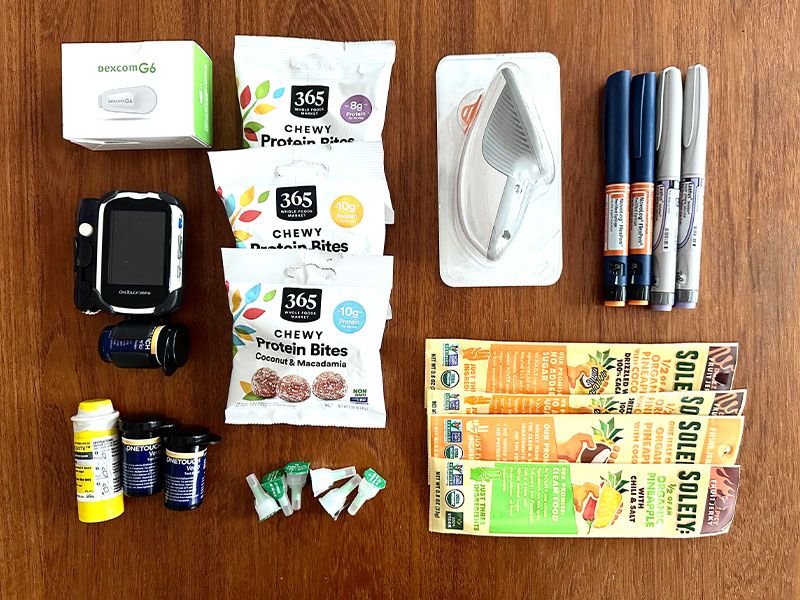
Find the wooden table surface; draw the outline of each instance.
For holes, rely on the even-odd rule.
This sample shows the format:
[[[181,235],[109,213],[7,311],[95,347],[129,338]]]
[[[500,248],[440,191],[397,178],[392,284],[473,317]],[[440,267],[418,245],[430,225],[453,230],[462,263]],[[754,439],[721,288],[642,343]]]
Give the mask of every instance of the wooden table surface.
[[[3,558],[0,598],[26,598],[421,597],[568,598],[789,598],[800,593],[800,503],[798,499],[800,420],[796,391],[800,367],[798,295],[800,85],[800,13],[797,2],[398,2],[173,2],[99,3],[51,0],[3,3],[0,127],[3,250],[0,262],[0,322],[3,401],[0,405],[0,554]],[[393,308],[382,351],[389,420],[385,431],[223,425],[231,360],[228,314],[219,249],[232,243],[229,227],[215,193],[206,154],[201,151],[92,152],[61,139],[60,43],[68,41],[195,39],[214,60],[215,149],[238,147],[239,121],[233,70],[234,33],[350,39],[394,39],[398,43],[385,130],[386,169],[398,217],[388,231],[387,252],[396,256]],[[424,338],[434,336],[543,341],[740,341],[738,384],[750,390],[738,511],[729,535],[699,540],[502,539],[433,535],[427,529],[425,417],[422,411]],[[564,267],[560,281],[550,288],[449,290],[438,278],[434,70],[447,54],[552,51],[562,64]],[[637,309],[609,310],[598,305],[603,173],[600,148],[600,97],[606,75],[623,67],[639,71],[701,62],[710,70],[711,106],[701,304],[697,310],[662,314]],[[194,335],[191,361],[169,380],[157,372],[123,371],[99,362],[96,338],[111,316],[84,317],[72,305],[71,245],[77,200],[116,188],[168,190],[184,200],[191,233],[186,251],[186,300],[178,315]],[[196,512],[176,513],[163,509],[161,496],[127,502],[123,517],[101,525],[79,524],[75,508],[70,421],[80,399],[109,396],[122,411],[156,410],[188,422],[207,424],[225,439],[209,453],[205,504]],[[301,514],[257,523],[244,477],[295,459],[331,466],[376,467],[389,485],[355,517],[333,522],[308,495]]]

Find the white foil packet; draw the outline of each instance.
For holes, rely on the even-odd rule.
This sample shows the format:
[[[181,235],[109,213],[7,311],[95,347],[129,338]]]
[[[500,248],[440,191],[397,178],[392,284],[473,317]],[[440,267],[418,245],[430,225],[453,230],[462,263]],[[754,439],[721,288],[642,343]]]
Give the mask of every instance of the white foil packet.
[[[306,148],[260,149],[208,152],[217,194],[222,201],[238,247],[272,249],[308,249],[339,253],[366,254],[382,254],[385,240],[385,220],[393,216],[389,191],[384,172],[382,142],[361,142],[343,146],[314,146]]]
[[[223,248],[222,253],[230,309],[233,316],[233,363],[226,412],[226,424],[279,424],[385,428],[386,412],[384,402],[380,350],[392,284],[393,258],[388,256],[346,255],[307,250],[256,250]]]
[[[238,98],[242,119],[243,146],[276,148],[294,146],[380,140],[384,124],[391,69],[395,59],[395,43],[391,41],[340,42],[293,38],[246,36],[236,36],[234,54]]]

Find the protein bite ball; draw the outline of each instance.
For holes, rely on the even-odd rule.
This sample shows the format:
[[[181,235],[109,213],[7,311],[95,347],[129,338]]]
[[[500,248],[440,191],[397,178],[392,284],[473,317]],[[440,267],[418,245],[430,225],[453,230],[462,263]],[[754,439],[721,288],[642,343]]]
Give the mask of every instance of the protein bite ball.
[[[345,397],[347,390],[347,382],[340,374],[330,371],[324,371],[315,378],[312,389],[313,393],[317,398],[330,401],[339,400]]]
[[[262,367],[257,370],[252,376],[251,383],[254,394],[263,398],[274,398],[276,395],[277,386],[280,378],[276,371],[270,368]]]
[[[295,403],[307,400],[311,394],[311,390],[308,381],[302,377],[295,375],[286,375],[278,381],[277,392],[278,396],[285,401]]]

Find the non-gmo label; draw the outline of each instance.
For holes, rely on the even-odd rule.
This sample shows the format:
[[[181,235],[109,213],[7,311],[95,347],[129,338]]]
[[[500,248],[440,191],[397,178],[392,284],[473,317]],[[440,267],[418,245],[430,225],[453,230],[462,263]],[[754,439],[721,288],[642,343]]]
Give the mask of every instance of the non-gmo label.
[[[461,443],[463,434],[462,427],[462,421],[458,419],[447,419],[445,422],[445,441],[449,443]]]
[[[319,319],[321,314],[321,304],[322,290],[310,288],[293,288],[287,287],[283,289],[280,315],[283,320],[300,323],[304,323],[313,322]]]
[[[444,366],[452,366],[450,367],[458,366],[459,346],[458,344],[444,344],[442,354],[442,361]]]
[[[280,187],[276,189],[276,215],[279,219],[287,221],[303,221],[311,219],[317,216],[317,197],[316,186],[310,185],[308,186]]]
[[[290,111],[292,115],[302,118],[309,119],[317,119],[327,115],[328,109],[329,87],[320,85],[309,85],[297,86],[291,87],[291,100]]]
[[[446,410],[453,411],[458,411],[460,408],[460,395],[456,393],[445,393],[444,397]]]
[[[464,481],[463,468],[463,463],[456,463],[448,462],[446,468],[447,477],[446,478],[448,486],[462,486]]]

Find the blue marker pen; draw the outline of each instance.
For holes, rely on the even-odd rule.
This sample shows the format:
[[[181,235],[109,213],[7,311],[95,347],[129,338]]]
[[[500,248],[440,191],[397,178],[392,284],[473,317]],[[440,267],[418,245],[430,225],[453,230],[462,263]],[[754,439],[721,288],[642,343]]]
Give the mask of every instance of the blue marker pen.
[[[605,306],[621,307],[625,305],[628,279],[628,243],[630,179],[629,132],[630,89],[631,77],[629,70],[622,70],[609,76],[605,87],[603,117],[604,156],[606,164],[604,255],[603,262],[603,298]]]
[[[653,199],[654,189],[656,76],[654,71],[633,76],[631,84],[630,142],[632,180],[630,200],[629,268],[629,283],[627,289],[628,303],[632,305],[648,305],[652,278],[651,268]]]

